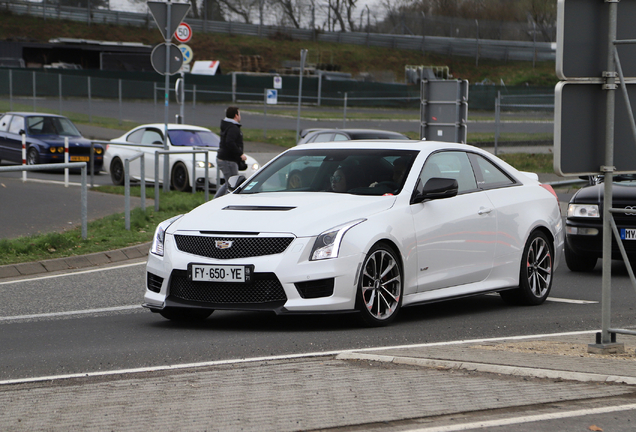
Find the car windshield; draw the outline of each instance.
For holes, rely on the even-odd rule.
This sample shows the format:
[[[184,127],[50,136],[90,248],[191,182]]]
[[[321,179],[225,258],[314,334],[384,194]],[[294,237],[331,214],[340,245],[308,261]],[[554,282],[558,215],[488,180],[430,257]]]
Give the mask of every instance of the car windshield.
[[[289,151],[279,157],[261,171],[246,185],[240,190],[240,194],[249,194],[271,192],[328,192],[378,196],[390,194],[394,195],[400,193],[418,151],[414,150],[372,149],[315,149],[311,150],[297,150]]]
[[[218,136],[209,131],[191,130],[170,130],[168,133],[172,145],[177,146],[186,146],[209,147],[218,148],[220,140]]]
[[[71,121],[66,118],[62,117],[36,116],[27,117],[27,131],[28,135],[46,135],[71,136],[81,136],[80,133]]]

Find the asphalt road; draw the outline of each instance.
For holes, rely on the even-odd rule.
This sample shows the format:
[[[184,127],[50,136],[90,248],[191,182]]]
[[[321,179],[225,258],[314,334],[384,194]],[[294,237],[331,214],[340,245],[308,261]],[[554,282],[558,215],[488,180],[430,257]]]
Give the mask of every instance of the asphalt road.
[[[0,344],[3,348],[0,366],[0,380],[207,361],[421,343],[599,329],[601,324],[601,296],[600,264],[593,274],[574,274],[563,265],[556,272],[551,298],[569,301],[549,301],[538,307],[510,307],[494,294],[404,309],[394,324],[386,328],[368,329],[360,326],[355,315],[278,316],[266,313],[216,311],[208,320],[197,324],[176,324],[139,307],[143,299],[145,270],[144,262],[119,266],[0,282]],[[622,328],[634,325],[634,293],[624,266],[617,261],[614,266],[612,324]],[[578,303],[571,300],[594,302]]]

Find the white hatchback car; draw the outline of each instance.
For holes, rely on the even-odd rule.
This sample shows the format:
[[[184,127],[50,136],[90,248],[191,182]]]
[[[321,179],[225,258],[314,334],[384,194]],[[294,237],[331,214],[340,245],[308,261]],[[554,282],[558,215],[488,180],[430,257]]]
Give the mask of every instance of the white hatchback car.
[[[533,305],[542,304],[548,296],[564,242],[563,225],[557,198],[551,186],[540,184],[535,174],[523,173],[489,153],[470,145],[415,141],[367,142],[348,142],[299,145],[278,156],[230,194],[158,225],[147,264],[147,282],[144,306],[172,320],[206,319],[215,309],[248,310],[268,310],[278,313],[357,312],[367,325],[380,326],[393,321],[401,307],[497,291],[506,302]],[[301,181],[290,181],[290,173],[300,173]]]
[[[164,124],[149,124],[137,127],[118,138],[112,140],[107,147],[104,158],[104,167],[111,176],[112,182],[117,185],[124,185],[124,161],[141,151],[145,153],[145,165],[144,169],[146,181],[155,182],[155,151],[163,149]],[[194,147],[204,150],[209,148],[208,167],[209,184],[212,189],[216,189],[216,156],[219,146],[220,137],[206,128],[196,126],[180,124],[168,124],[168,151],[190,150]],[[192,185],[193,161],[192,154],[173,154],[169,156],[170,184],[175,190],[182,191],[190,189]],[[195,180],[198,189],[204,188],[205,166],[205,158],[203,154],[196,154]],[[247,177],[251,176],[260,167],[255,159],[248,155],[246,162],[248,168],[240,172]],[[141,176],[139,158],[130,163],[131,178],[139,180]],[[163,184],[163,160],[160,156],[158,179]],[[120,142],[127,145],[115,145]]]

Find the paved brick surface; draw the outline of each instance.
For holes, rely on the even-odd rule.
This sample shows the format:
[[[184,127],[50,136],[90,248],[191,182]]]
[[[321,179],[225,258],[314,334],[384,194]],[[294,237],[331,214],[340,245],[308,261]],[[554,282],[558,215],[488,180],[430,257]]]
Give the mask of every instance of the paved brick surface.
[[[125,430],[293,431],[401,420],[472,411],[590,398],[597,398],[622,395],[634,391],[627,386],[544,380],[530,380],[513,377],[462,371],[411,367],[364,361],[340,361],[329,359],[316,359],[286,362],[246,364],[238,366],[225,366],[196,371],[168,372],[135,376],[11,385],[0,388],[0,423],[3,429],[16,431],[39,430]]]
[[[485,363],[495,365],[500,365],[574,372],[593,374],[608,374],[636,378],[636,361],[616,359],[600,355],[592,358],[577,356],[514,352],[504,349],[496,350],[481,349],[480,346],[494,346],[498,345],[504,348],[506,344],[517,342],[513,340],[508,341],[504,340],[497,342],[439,346],[435,346],[423,348],[408,348],[396,350],[377,350],[372,353],[383,355],[416,358],[441,359],[442,360]],[[592,334],[587,336],[546,338],[547,341],[557,341],[586,345],[594,342]]]

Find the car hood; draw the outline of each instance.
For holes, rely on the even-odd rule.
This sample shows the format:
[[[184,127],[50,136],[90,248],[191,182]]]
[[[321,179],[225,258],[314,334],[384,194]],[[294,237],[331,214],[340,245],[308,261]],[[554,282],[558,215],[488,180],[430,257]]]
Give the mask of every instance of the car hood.
[[[353,220],[365,218],[391,208],[396,200],[396,196],[359,196],[326,192],[315,193],[285,192],[286,193],[230,194],[202,205],[182,217],[168,229],[169,234],[178,231],[250,232],[291,233],[298,237],[314,236],[339,225]]]
[[[604,184],[601,184],[585,187],[581,189],[572,197],[571,202],[574,203],[598,203],[602,201],[604,196]],[[613,202],[625,202],[630,201],[636,203],[636,182],[632,181],[627,182],[614,183],[612,188]]]
[[[60,145],[64,145],[65,139],[57,135],[39,135],[34,138],[40,141],[48,144],[57,146]],[[77,144],[83,145],[90,146],[91,141],[87,139],[80,136],[73,136],[69,137],[69,146]]]

